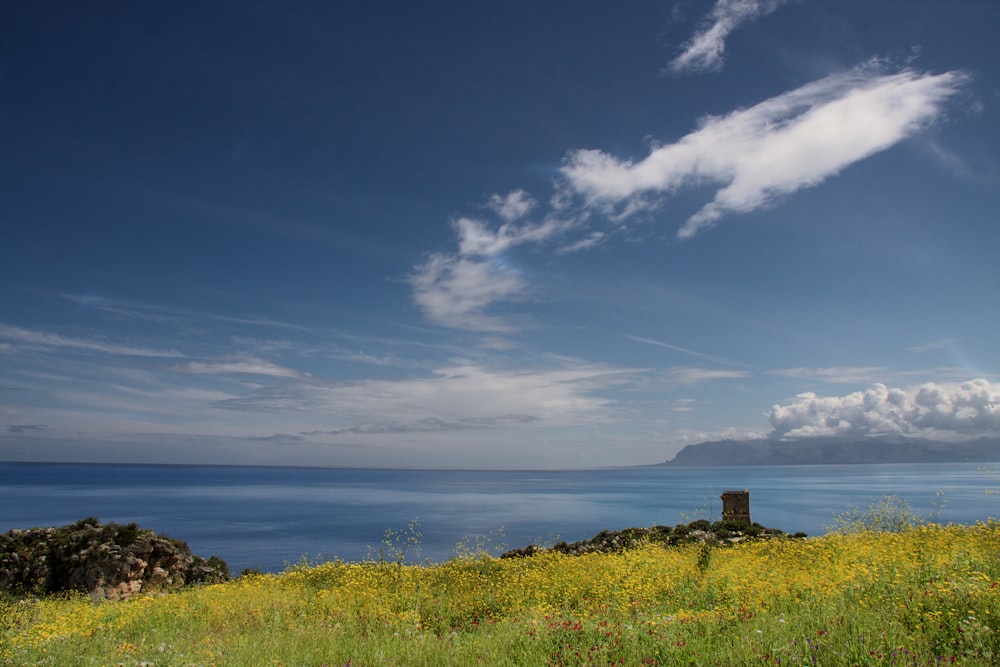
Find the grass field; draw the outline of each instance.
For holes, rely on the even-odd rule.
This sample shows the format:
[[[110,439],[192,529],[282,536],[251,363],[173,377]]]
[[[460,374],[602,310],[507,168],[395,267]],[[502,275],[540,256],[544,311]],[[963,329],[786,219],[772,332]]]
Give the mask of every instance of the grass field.
[[[0,663],[7,665],[277,665],[288,666],[479,665],[1000,665],[1000,523],[990,522],[972,526],[916,525],[897,532],[844,531],[815,538],[749,542],[726,548],[646,546],[620,553],[573,556],[551,553],[525,558],[464,557],[437,564],[411,565],[387,562],[302,564],[275,575],[246,575],[232,582],[96,605],[86,596],[0,601]]]

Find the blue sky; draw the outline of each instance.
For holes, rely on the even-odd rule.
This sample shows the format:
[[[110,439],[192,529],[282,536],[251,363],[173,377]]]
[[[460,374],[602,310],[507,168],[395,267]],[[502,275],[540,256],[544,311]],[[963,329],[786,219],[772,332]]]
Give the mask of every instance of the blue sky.
[[[900,3],[894,0],[739,0],[659,2],[375,2],[3,3],[0,22],[0,460],[442,467],[563,468],[659,463],[690,442],[731,437],[897,434],[957,439],[1000,434],[1000,228],[1000,56],[995,45],[1000,5],[990,0]]]

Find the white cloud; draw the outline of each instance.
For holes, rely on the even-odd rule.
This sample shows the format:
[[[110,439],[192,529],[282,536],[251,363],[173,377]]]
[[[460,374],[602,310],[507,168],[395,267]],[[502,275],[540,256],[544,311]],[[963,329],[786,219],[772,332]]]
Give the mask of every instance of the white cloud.
[[[436,253],[415,268],[408,278],[415,302],[431,322],[447,327],[486,332],[512,332],[521,328],[495,311],[500,303],[527,299],[532,294],[527,278],[504,257],[514,248],[564,241],[554,252],[560,255],[599,246],[608,237],[604,231],[584,230],[584,221],[598,211],[613,223],[661,205],[663,199],[682,188],[714,183],[721,184],[713,199],[687,220],[677,233],[680,238],[689,238],[729,213],[748,212],[774,203],[778,198],[822,182],[846,167],[912,135],[941,114],[944,103],[962,86],[967,77],[959,72],[931,75],[908,70],[886,75],[875,61],[849,71],[833,75],[725,116],[703,118],[698,129],[672,144],[654,147],[646,159],[622,161],[600,150],[575,150],[566,155],[548,212],[538,222],[526,218],[538,204],[524,189],[490,197],[486,206],[498,216],[493,222],[465,215],[453,221],[458,250],[450,253]],[[581,238],[566,239],[572,232],[581,232]],[[731,11],[741,3],[725,4]]]
[[[505,222],[511,222],[522,218],[536,205],[536,201],[523,189],[517,189],[504,196],[494,194],[489,201],[489,205]]]
[[[336,381],[306,375],[269,360],[241,356],[166,366],[156,365],[139,373],[116,364],[96,375],[98,364],[80,374],[77,362],[65,370],[73,374],[39,383],[20,377],[16,396],[0,409],[0,425],[47,425],[44,435],[22,428],[9,435],[100,439],[115,434],[138,443],[162,442],[162,436],[192,438],[268,438],[274,434],[291,434],[304,438],[300,443],[319,446],[362,444],[375,460],[379,447],[402,451],[419,440],[428,454],[445,446],[439,438],[452,439],[457,453],[467,452],[470,461],[490,459],[493,451],[531,456],[533,447],[511,439],[510,432],[532,427],[528,438],[543,439],[542,432],[559,439],[565,432],[614,422],[618,403],[610,396],[613,390],[639,382],[644,371],[562,358],[546,360],[541,367],[494,368],[484,363],[460,361],[438,366],[431,372],[409,377]],[[464,440],[457,435],[472,428],[483,432],[488,440]]]
[[[634,381],[637,370],[568,361],[554,368],[521,370],[498,370],[470,364],[441,367],[426,377],[391,380],[366,380],[338,383],[300,383],[285,387],[263,387],[244,395],[216,403],[215,407],[258,413],[284,413],[293,417],[289,424],[269,422],[280,430],[288,430],[291,423],[299,424],[301,433],[373,433],[401,430],[429,430],[430,425],[457,424],[465,428],[487,425],[514,425],[535,422],[542,426],[561,426],[602,421],[612,401],[594,393]],[[414,424],[423,425],[423,429],[412,428]]]
[[[789,404],[772,406],[768,417],[776,437],[896,434],[932,437],[1000,433],[1000,394],[985,378],[966,382],[942,384],[930,383],[907,389],[891,388],[877,382],[865,391],[854,392],[844,396],[818,396],[811,392],[797,395]]]
[[[677,399],[671,410],[674,412],[693,412],[695,409],[695,399],[689,398]]]
[[[523,191],[517,190],[504,197],[495,194],[490,203],[504,222],[496,228],[483,220],[461,216],[453,224],[458,240],[458,251],[454,253],[437,253],[415,268],[409,279],[415,301],[431,321],[444,326],[476,331],[497,332],[514,332],[518,327],[489,310],[498,302],[522,300],[530,295],[530,287],[520,272],[505,259],[504,253],[517,246],[541,244],[563,234],[578,224],[573,218],[547,217],[540,222],[516,222],[534,206],[534,201]]]
[[[875,61],[844,73],[832,75],[726,116],[703,118],[700,128],[674,143],[654,148],[646,158],[638,162],[620,160],[600,150],[577,150],[569,153],[561,170],[573,189],[591,205],[605,208],[647,206],[649,194],[670,194],[681,188],[711,182],[723,184],[712,201],[690,217],[677,234],[687,239],[729,213],[750,211],[769,205],[782,196],[820,183],[851,164],[887,148],[912,135],[941,114],[944,103],[963,85],[967,76],[956,71],[935,75],[906,70],[884,75]]]
[[[731,32],[744,23],[772,12],[789,0],[718,0],[712,11],[708,16],[705,27],[693,35],[691,39],[683,45],[683,51],[669,64],[669,70],[676,74],[716,70],[722,66],[726,39]]]
[[[193,362],[175,367],[175,370],[193,374],[216,375],[254,375],[285,378],[307,378],[308,374],[292,369],[280,366],[269,361],[253,358],[221,362]]]
[[[556,250],[557,254],[570,254],[594,247],[604,242],[607,236],[604,232],[595,231],[583,238],[567,244],[560,247]]]
[[[765,438],[767,434],[748,427],[727,427],[717,429],[707,430],[685,429],[678,431],[673,437],[674,442],[678,445],[678,450],[683,445],[725,440],[748,440]]]
[[[707,369],[696,367],[677,367],[666,370],[675,383],[686,385],[698,383],[711,380],[722,379],[741,379],[749,376],[748,371],[720,369]]]
[[[944,340],[932,341],[928,343],[920,345],[911,346],[907,348],[908,350],[919,353],[925,353],[943,349],[949,349],[953,344],[951,340],[946,339]]]
[[[517,328],[500,317],[486,311],[497,302],[523,299],[529,294],[529,286],[520,273],[502,261],[438,253],[431,256],[429,260],[416,268],[409,278],[415,301],[430,321],[444,326],[475,331],[498,332],[513,332]]]
[[[459,240],[459,255],[469,257],[497,255],[517,245],[541,243],[567,230],[573,223],[569,221],[551,218],[537,224],[516,225],[509,222],[502,225],[496,230],[491,229],[486,222],[474,218],[461,217],[454,224]]]

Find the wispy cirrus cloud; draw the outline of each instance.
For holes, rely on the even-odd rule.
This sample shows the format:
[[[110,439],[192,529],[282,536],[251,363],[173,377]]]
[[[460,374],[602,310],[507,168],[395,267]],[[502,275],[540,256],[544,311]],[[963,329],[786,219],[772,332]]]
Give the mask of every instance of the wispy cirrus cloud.
[[[709,227],[726,214],[748,212],[773,204],[777,199],[801,189],[817,185],[856,162],[888,148],[913,135],[942,114],[945,102],[959,91],[968,77],[958,70],[936,75],[907,70],[886,75],[881,64],[873,61],[852,70],[823,78],[750,107],[719,117],[704,117],[699,128],[675,143],[656,147],[641,161],[620,160],[600,150],[586,149],[569,152],[561,171],[575,191],[591,205],[609,209],[657,205],[648,201],[650,195],[669,195],[681,189],[713,182],[722,184],[714,199],[689,218],[677,235],[686,239]]]
[[[56,296],[76,304],[77,308],[84,310],[95,310],[120,318],[150,321],[159,324],[168,324],[182,325],[187,322],[217,321],[241,326],[245,325],[286,329],[301,331],[309,331],[307,327],[258,316],[237,317],[223,314],[173,306],[170,307],[91,294],[73,294],[63,293]]]
[[[910,351],[920,353],[925,353],[943,349],[948,349],[954,346],[953,340],[947,339],[928,342],[924,344],[911,346],[907,348]]]
[[[595,231],[585,237],[566,244],[556,249],[556,253],[560,255],[570,254],[596,247],[605,242],[608,236],[605,232]]]
[[[477,365],[458,365],[438,368],[429,376],[390,380],[363,380],[335,383],[301,382],[280,386],[266,386],[217,403],[213,407],[258,413],[286,413],[298,419],[329,424],[332,428],[309,429],[318,432],[345,434],[353,432],[374,433],[387,430],[442,430],[442,424],[464,428],[511,425],[536,421],[549,425],[587,423],[604,419],[613,401],[598,395],[601,391],[635,382],[639,370],[566,361],[557,366],[543,369],[499,370]]]
[[[716,363],[741,366],[746,365],[719,356],[678,346],[666,341],[653,339],[629,334],[622,334],[626,339],[646,344],[671,350],[685,355],[697,357]]]
[[[873,382],[878,378],[884,378],[889,370],[884,367],[834,367],[812,368],[798,367],[769,371],[769,374],[780,376],[800,379],[815,380],[832,383],[853,384],[864,382]]]
[[[667,66],[670,73],[682,74],[718,70],[724,62],[725,40],[740,25],[772,12],[790,0],[718,0],[706,19],[702,28],[683,44],[683,51]]]
[[[331,435],[349,435],[394,434],[455,431],[514,426],[528,424],[540,421],[539,416],[523,415],[501,415],[490,417],[465,418],[454,421],[446,421],[436,417],[428,417],[411,422],[402,423],[397,421],[364,424],[347,428],[303,432],[302,436]]]
[[[95,338],[78,338],[50,332],[26,329],[14,326],[0,324],[0,339],[5,339],[9,350],[26,349],[61,350],[104,354],[118,356],[171,358],[186,356],[175,350],[151,348]]]

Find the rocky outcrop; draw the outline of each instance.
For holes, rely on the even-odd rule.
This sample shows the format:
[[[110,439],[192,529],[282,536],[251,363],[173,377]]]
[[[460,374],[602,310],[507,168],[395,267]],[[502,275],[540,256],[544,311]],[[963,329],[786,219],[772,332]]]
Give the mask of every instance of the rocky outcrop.
[[[135,524],[121,525],[113,523],[101,525],[97,519],[89,518],[61,528],[34,528],[26,530],[12,530],[0,536],[0,590],[16,594],[32,593],[41,594],[65,591],[85,591],[97,600],[121,600],[137,593],[179,588],[188,584],[224,581],[230,577],[225,562],[215,557],[208,560],[192,555],[186,543],[140,528]]]
[[[789,537],[785,532],[756,524],[748,525],[730,521],[718,521],[711,525],[706,519],[670,527],[671,526],[656,526],[649,528],[629,528],[619,531],[605,530],[590,539],[572,543],[560,542],[549,548],[532,545],[518,549],[513,549],[502,554],[501,558],[525,557],[551,551],[574,555],[598,552],[602,553],[619,552],[652,542],[666,546],[695,543],[719,546],[729,545],[750,539],[768,539]],[[798,533],[792,537],[805,537],[805,533]]]

